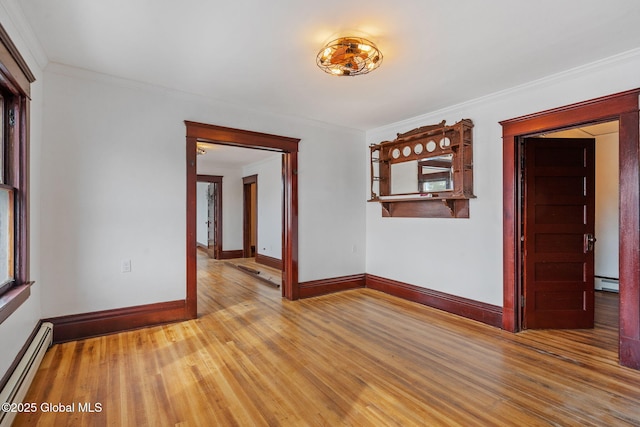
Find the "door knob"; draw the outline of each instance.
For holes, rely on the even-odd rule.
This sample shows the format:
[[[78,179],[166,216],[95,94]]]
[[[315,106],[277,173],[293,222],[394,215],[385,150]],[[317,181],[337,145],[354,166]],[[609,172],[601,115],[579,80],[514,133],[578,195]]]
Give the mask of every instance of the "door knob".
[[[593,234],[589,233],[585,234],[585,253],[593,251],[596,240],[597,240]]]

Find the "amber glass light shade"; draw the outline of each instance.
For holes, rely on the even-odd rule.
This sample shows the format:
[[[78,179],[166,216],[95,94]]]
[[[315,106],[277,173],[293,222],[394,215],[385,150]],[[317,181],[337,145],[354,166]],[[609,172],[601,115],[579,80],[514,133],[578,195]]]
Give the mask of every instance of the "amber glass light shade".
[[[319,51],[316,61],[318,66],[324,71],[330,74],[338,76],[354,76],[368,73],[380,66],[383,56],[379,49],[370,41],[366,39],[357,37],[344,37],[332,41]]]

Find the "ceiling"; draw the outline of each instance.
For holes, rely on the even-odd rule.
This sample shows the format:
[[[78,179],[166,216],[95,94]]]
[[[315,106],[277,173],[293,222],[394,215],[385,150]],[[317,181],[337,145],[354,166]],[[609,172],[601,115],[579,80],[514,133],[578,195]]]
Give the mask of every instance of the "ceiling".
[[[588,138],[611,134],[615,134],[619,133],[619,122],[615,120],[613,121],[605,122],[592,125],[575,127],[576,128],[567,129],[551,133],[541,135],[542,137],[565,138]]]
[[[260,162],[269,158],[282,155],[281,153],[266,150],[246,148],[219,144],[198,143],[198,147],[205,150],[205,154],[197,155],[197,170],[208,170],[207,166],[211,167],[238,168],[251,164]]]
[[[305,118],[363,130],[375,128],[511,87],[640,47],[640,0],[548,0],[526,1],[500,0],[324,0],[318,3],[295,0],[244,0],[226,1],[204,0],[93,0],[13,0],[21,7],[49,61],[196,94],[249,109]],[[353,77],[335,77],[318,70],[314,57],[325,43],[341,35],[365,36],[376,43],[384,55],[382,66],[370,74]]]

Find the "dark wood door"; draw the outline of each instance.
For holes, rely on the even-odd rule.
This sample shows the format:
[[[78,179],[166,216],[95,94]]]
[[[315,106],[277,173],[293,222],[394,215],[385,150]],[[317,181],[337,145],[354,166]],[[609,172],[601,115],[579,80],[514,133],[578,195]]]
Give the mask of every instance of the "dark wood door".
[[[531,329],[548,328],[594,328],[594,274],[595,186],[595,139],[527,138],[525,142],[524,198],[523,287],[524,298],[523,327]]]

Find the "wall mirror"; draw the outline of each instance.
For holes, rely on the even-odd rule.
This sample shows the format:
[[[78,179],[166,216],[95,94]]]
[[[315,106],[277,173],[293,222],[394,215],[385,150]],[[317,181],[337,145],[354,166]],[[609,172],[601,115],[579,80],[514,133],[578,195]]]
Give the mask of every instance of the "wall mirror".
[[[402,134],[397,134],[397,139],[371,145],[371,197],[369,201],[382,203],[382,216],[415,217],[442,217],[469,218],[468,200],[475,197],[473,193],[473,148],[472,133],[473,123],[467,118],[448,127],[445,121],[434,125],[424,126]]]

